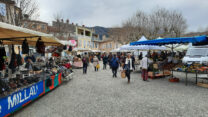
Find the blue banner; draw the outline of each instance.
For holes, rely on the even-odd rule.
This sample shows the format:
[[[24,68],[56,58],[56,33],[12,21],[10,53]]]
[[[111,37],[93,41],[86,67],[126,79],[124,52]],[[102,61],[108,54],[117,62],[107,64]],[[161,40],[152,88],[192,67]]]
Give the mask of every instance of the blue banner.
[[[0,117],[2,117],[14,112],[15,111],[22,107],[25,103],[26,104],[31,101],[38,97],[39,97],[40,94],[44,92],[43,81],[39,82],[27,88],[23,89],[8,96],[4,98],[0,99]]]

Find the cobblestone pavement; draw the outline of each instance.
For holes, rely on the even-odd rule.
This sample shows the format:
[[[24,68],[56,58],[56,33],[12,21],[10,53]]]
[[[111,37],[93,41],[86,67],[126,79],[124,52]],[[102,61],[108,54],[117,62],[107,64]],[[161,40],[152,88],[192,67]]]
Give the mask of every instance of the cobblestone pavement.
[[[112,74],[110,70],[100,70],[95,73],[90,65],[87,75],[83,75],[81,70],[75,70],[75,77],[70,81],[60,86],[53,91],[47,94],[21,110],[13,115],[15,117],[204,117],[208,116],[208,89],[199,87],[194,84],[194,79],[189,79],[188,87],[185,85],[184,79],[181,79],[180,83],[170,83],[167,78],[158,79],[152,80],[148,80],[151,82],[146,82],[142,81],[139,73],[132,73],[131,83],[127,85],[127,79],[117,78],[112,78]],[[178,76],[182,77],[186,76],[183,74],[177,74]]]

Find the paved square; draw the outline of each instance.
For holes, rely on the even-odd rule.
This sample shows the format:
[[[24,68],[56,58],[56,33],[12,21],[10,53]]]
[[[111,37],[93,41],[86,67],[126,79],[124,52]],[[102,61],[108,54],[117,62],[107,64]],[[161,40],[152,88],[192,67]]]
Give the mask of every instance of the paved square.
[[[104,70],[100,69],[98,72],[94,72],[90,65],[87,75],[83,75],[81,70],[75,70],[75,74],[74,79],[60,86],[53,91],[47,94],[21,110],[13,115],[15,117],[204,117],[208,116],[208,105],[207,101],[208,97],[208,89],[199,87],[194,84],[194,79],[189,79],[189,84],[185,87],[184,78],[180,79],[180,83],[170,83],[167,78],[161,79],[150,80],[150,82],[146,82],[142,81],[139,73],[132,73],[131,83],[127,85],[127,79],[120,78],[120,71],[118,74],[119,78],[112,78],[112,74],[110,70]],[[180,77],[184,77],[186,74],[176,74]]]

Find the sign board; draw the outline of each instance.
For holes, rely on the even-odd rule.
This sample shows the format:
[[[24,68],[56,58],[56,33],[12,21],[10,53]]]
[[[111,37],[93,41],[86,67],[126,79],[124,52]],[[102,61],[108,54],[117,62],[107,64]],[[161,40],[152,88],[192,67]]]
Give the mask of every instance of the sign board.
[[[43,81],[42,81],[40,82],[39,82],[27,88],[23,89],[8,96],[4,98],[0,99],[0,117],[2,117],[14,112],[15,111],[22,107],[28,103],[32,101],[38,97],[40,97],[38,96],[44,92]]]

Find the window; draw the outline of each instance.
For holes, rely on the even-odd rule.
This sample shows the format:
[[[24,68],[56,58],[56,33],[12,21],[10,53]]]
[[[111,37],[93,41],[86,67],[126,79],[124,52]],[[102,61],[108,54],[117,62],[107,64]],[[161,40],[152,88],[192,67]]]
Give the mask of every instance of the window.
[[[84,31],[82,29],[78,29],[78,34],[80,35],[84,35]]]
[[[98,48],[98,46],[96,42],[95,44],[95,48]]]
[[[6,16],[6,4],[2,3],[0,3],[0,15],[2,16]]]
[[[110,42],[110,48],[112,48],[112,44]]]
[[[81,47],[82,45],[82,41],[80,39],[78,42],[78,46]]]
[[[41,30],[45,30],[45,25],[41,25]]]
[[[25,22],[23,27],[26,28],[28,27],[28,23],[26,22]]]
[[[90,41],[87,41],[87,47],[90,47]]]
[[[33,28],[37,28],[37,24],[33,24],[32,27]]]
[[[91,35],[90,31],[85,31],[85,35],[87,36],[91,36]]]
[[[84,39],[84,49],[86,46],[86,41]]]

